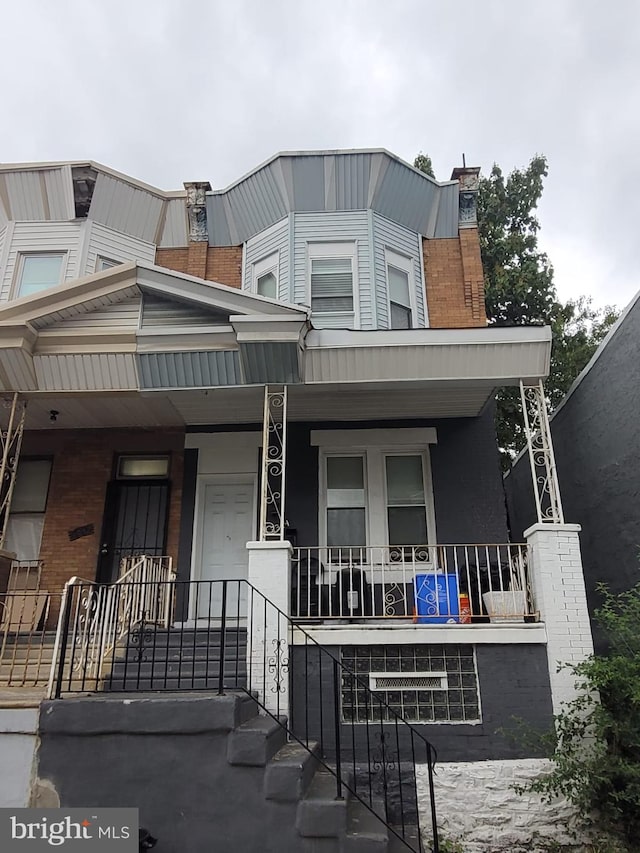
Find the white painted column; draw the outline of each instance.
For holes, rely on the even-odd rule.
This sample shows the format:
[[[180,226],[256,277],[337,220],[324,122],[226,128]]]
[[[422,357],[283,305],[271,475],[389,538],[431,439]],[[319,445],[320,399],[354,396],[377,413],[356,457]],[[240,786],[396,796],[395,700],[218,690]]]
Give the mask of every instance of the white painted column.
[[[290,693],[289,676],[290,634],[288,617],[290,606],[291,571],[292,545],[287,541],[254,541],[246,544],[249,552],[248,569],[249,594],[248,609],[247,672],[250,689],[258,692],[260,701],[273,713],[289,716],[289,697]]]
[[[576,698],[575,677],[570,670],[563,668],[558,672],[558,663],[578,663],[593,653],[593,643],[584,580],[579,540],[580,524],[542,524],[538,523],[530,527],[524,534],[531,549],[529,576],[535,605],[546,627],[548,644],[547,653],[554,715],[560,712],[562,704]]]

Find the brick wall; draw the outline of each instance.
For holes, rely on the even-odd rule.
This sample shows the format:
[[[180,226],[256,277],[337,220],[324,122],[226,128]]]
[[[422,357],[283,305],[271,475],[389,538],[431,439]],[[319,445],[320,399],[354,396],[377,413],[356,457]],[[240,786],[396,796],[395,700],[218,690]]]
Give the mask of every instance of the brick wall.
[[[156,264],[163,267],[236,288],[240,288],[242,280],[242,246],[214,247],[209,247],[207,243],[193,242],[188,247],[167,249],[158,248],[156,252]]]
[[[423,239],[423,249],[429,324],[433,328],[465,328],[486,326],[483,277],[477,228],[461,229],[457,238]]]
[[[106,488],[112,476],[115,454],[130,452],[167,452],[171,454],[170,474],[171,486],[166,551],[177,562],[181,497],[184,435],[179,431],[150,432],[142,430],[105,430],[31,432],[25,434],[22,449],[22,456],[39,455],[53,457],[53,461],[40,556],[43,562],[42,586],[52,592],[60,590],[71,576],[78,575],[89,580],[95,578],[100,545]],[[70,541],[68,534],[71,529],[90,524],[94,526],[94,534]]]

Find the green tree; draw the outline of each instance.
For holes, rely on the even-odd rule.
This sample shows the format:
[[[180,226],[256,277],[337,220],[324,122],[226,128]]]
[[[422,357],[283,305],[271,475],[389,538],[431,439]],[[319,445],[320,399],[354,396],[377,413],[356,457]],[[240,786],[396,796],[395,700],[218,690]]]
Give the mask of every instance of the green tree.
[[[416,169],[418,169],[429,176],[435,179],[435,176],[430,156],[420,152],[415,159],[413,164]]]
[[[557,405],[593,354],[618,315],[616,307],[594,308],[591,299],[583,296],[563,303],[559,301],[553,279],[553,268],[548,257],[538,246],[539,223],[536,213],[548,171],[546,157],[536,155],[525,169],[515,169],[506,177],[498,165],[494,164],[489,174],[481,178],[478,197],[478,227],[485,282],[486,311],[489,323],[496,326],[549,325],[552,330],[551,370],[545,386],[550,407]],[[511,387],[500,389],[497,395],[496,430],[504,467],[508,468],[512,458],[525,444],[519,389]],[[431,167],[428,155],[420,154],[413,165],[421,170],[426,162]]]

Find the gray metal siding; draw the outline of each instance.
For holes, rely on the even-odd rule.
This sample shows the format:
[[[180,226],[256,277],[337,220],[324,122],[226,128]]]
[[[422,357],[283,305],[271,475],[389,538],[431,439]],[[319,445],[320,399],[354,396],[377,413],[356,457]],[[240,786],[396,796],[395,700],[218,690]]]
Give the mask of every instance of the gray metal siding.
[[[294,286],[293,301],[297,304],[309,304],[310,296],[307,290],[308,268],[307,245],[311,242],[355,242],[357,249],[357,272],[359,291],[360,329],[374,329],[374,310],[372,294],[372,280],[369,250],[369,234],[368,215],[366,210],[295,214],[294,269]],[[340,315],[331,321],[323,320],[323,327],[333,326],[340,327],[346,324]]]
[[[56,330],[68,329],[78,333],[84,330],[91,330],[95,331],[121,329],[134,330],[138,329],[140,310],[140,297],[136,296],[129,299],[114,303],[96,310],[59,320],[53,324]]]
[[[245,379],[248,384],[281,383],[292,384],[300,381],[298,362],[298,345],[293,343],[281,342],[266,343],[258,342],[256,343],[240,344],[240,349]]]
[[[370,208],[411,230],[432,237],[456,236],[458,225],[458,183],[439,185],[388,154],[381,152],[332,152],[279,156],[230,188],[210,195],[207,200],[210,245],[232,245],[245,242],[292,212],[350,211]]]
[[[155,240],[164,201],[161,198],[149,192],[102,173],[98,174],[89,214],[92,220],[118,231],[123,232],[151,243]]]
[[[141,390],[148,390],[168,388],[201,388],[242,384],[238,351],[231,351],[197,352],[186,352],[138,354],[136,355],[139,367]]]
[[[99,353],[90,354],[34,355],[34,363],[39,389],[49,391],[63,391],[138,390],[138,384],[134,353]]]
[[[421,245],[421,236],[379,215],[373,213],[375,281],[375,289],[377,305],[378,329],[389,328],[388,305],[388,288],[385,249],[389,249],[412,260],[417,327],[425,327],[425,292],[420,259]]]
[[[188,245],[186,202],[185,198],[176,198],[174,199],[169,199],[166,203],[164,227],[159,242],[159,246],[164,247],[182,247]]]
[[[162,298],[153,294],[145,293],[143,300],[141,327],[156,327],[161,328],[175,326],[210,326],[228,323],[229,313],[209,311],[204,307],[184,301]]]
[[[9,172],[5,175],[7,194],[9,199],[11,219],[18,221],[45,220],[45,203],[42,190],[41,175],[39,171],[20,171],[18,172]]]
[[[248,291],[252,290],[253,265],[277,251],[279,258],[279,300],[290,301],[289,286],[289,218],[287,217],[278,224],[247,241],[245,253],[245,267],[243,271],[243,289]]]
[[[75,218],[75,206],[71,166],[67,165],[62,168],[43,170],[42,174],[44,178],[49,215],[50,220],[70,220]]]

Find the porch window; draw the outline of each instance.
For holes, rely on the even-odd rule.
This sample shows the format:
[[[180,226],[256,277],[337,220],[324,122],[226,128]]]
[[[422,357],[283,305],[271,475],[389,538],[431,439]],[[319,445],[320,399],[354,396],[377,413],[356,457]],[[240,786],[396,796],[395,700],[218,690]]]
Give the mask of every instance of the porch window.
[[[329,456],[326,461],[327,465],[326,474],[326,495],[327,509],[326,530],[328,546],[366,546],[366,509],[364,460],[363,456]]]
[[[34,459],[24,458],[19,461],[13,492],[5,546],[8,551],[16,553],[17,559],[24,561],[37,560],[39,556],[45,516],[52,463],[51,459]]]
[[[388,540],[389,546],[426,544],[428,540],[427,532],[423,461],[421,455],[387,455],[385,460],[386,476]]]
[[[58,253],[37,253],[21,255],[18,276],[17,296],[22,297],[30,295],[45,289],[59,284],[62,280],[63,266],[66,252]]]
[[[253,290],[259,295],[274,299],[278,299],[279,259],[279,253],[275,252],[253,265]]]

